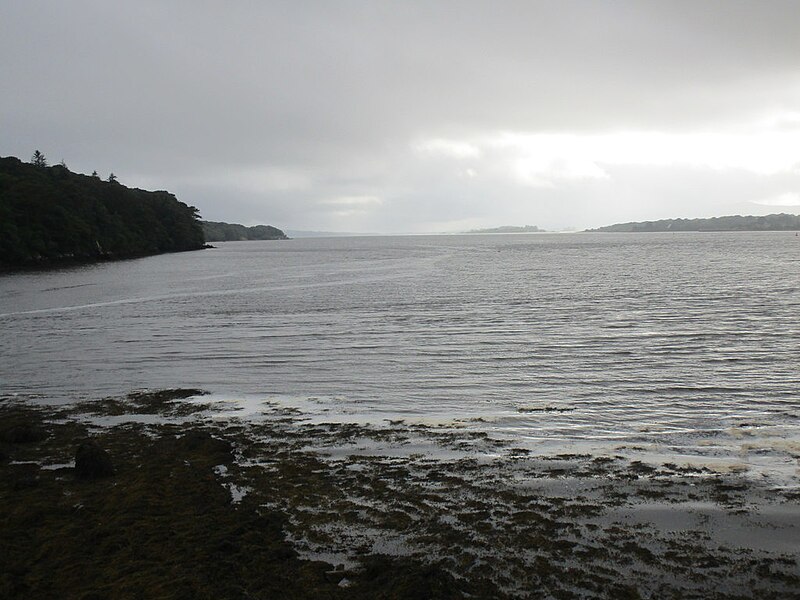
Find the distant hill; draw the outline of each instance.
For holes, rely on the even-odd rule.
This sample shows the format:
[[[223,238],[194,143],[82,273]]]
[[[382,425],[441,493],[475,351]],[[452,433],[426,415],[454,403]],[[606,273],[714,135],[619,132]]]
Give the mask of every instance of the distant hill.
[[[494,228],[478,229],[465,232],[471,234],[507,233],[529,233],[542,232],[545,231],[535,226],[525,225],[527,226],[502,226]]]
[[[699,219],[671,219],[652,221],[623,223],[587,230],[593,232],[664,232],[687,231],[789,231],[800,230],[800,216],[782,213],[763,216],[728,216]]]
[[[175,196],[165,191],[148,191],[129,188],[117,182],[113,175],[105,182],[98,177],[73,173],[65,165],[47,166],[43,156],[36,152],[37,164],[25,163],[14,157],[0,158],[0,269],[39,267],[64,262],[85,262],[136,257],[161,253],[200,249],[204,247],[203,232],[197,217],[197,209],[178,201]]]
[[[291,238],[309,238],[332,237],[345,237],[358,236],[371,235],[373,234],[368,234],[348,232],[334,232],[324,231],[302,230],[286,230],[285,233]]]
[[[249,227],[239,224],[233,224],[221,222],[201,221],[206,242],[223,241],[273,240],[282,240],[289,239],[284,232],[279,229],[272,226],[264,225],[258,225]]]

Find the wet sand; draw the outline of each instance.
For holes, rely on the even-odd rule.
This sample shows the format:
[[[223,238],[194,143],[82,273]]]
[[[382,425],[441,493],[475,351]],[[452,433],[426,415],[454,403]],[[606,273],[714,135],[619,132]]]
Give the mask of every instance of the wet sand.
[[[85,594],[131,595],[136,586],[167,596],[225,597],[544,598],[796,598],[800,575],[800,490],[743,472],[667,462],[647,463],[623,455],[565,454],[538,455],[484,432],[392,421],[376,425],[307,421],[296,411],[264,402],[257,416],[236,410],[236,403],[219,403],[190,390],[146,393],[63,407],[4,398],[2,428],[3,510],[9,517],[3,536],[3,556],[14,556],[0,581],[0,597],[80,597]],[[74,477],[74,448],[88,436],[108,451],[117,472],[111,477],[88,482]],[[102,539],[102,552],[87,557],[86,537]],[[21,424],[38,433],[20,441],[11,430]],[[89,569],[86,578],[75,577],[77,567]],[[133,529],[150,533],[137,539]]]

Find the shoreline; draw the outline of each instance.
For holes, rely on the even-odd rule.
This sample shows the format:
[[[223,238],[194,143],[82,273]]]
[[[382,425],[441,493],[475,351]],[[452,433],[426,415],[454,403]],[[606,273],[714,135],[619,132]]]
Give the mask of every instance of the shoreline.
[[[177,250],[138,253],[121,255],[70,256],[47,258],[17,263],[0,263],[0,276],[4,275],[59,271],[58,270],[126,261],[130,261],[176,253],[192,252],[215,248],[215,246],[205,242],[202,246]]]
[[[265,404],[262,418],[241,418],[196,390],[165,390],[60,407],[1,400],[3,438],[0,452],[5,509],[11,517],[2,544],[19,558],[0,584],[6,597],[124,593],[125,585],[176,591],[174,579],[194,594],[270,597],[278,580],[297,597],[572,598],[707,597],[712,591],[716,598],[785,597],[800,585],[796,540],[800,538],[800,490],[793,486],[780,488],[739,473],[586,454],[543,456],[515,447],[489,459],[487,451],[501,443],[484,432],[449,432],[397,422],[378,427],[344,423],[308,423],[297,411]],[[88,508],[120,521],[119,528],[103,532],[109,547],[81,581],[66,576],[84,556],[65,532],[80,523],[88,536],[99,534]],[[113,476],[88,482],[76,479],[73,459],[76,445],[88,436],[107,451],[116,468]],[[171,543],[168,532],[181,526],[186,540],[200,541],[200,557],[166,556],[157,546]],[[129,544],[132,526],[151,531],[146,546],[156,553],[130,572],[137,546]],[[220,561],[234,572],[203,582],[190,573],[219,570]],[[27,424],[32,440],[15,443],[8,427]],[[37,560],[35,540],[57,545],[59,552]],[[414,445],[420,437],[441,450],[435,457]],[[238,531],[226,544],[209,533],[213,530]],[[36,514],[47,517],[34,533],[24,528]],[[210,516],[187,518],[201,501]],[[375,451],[379,445],[400,449],[394,455]],[[247,536],[257,530],[263,534],[259,540]]]

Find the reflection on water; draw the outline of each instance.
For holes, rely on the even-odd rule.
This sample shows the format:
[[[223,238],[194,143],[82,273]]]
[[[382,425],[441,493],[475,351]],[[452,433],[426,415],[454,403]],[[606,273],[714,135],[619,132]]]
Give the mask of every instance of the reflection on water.
[[[61,400],[126,393],[132,389],[181,386],[202,387],[222,394],[254,394],[304,406],[309,412],[376,422],[386,419],[458,421],[538,449],[573,447],[634,447],[657,453],[678,453],[701,460],[722,457],[756,470],[797,478],[800,341],[800,242],[788,233],[602,234],[342,238],[220,244],[218,249],[42,273],[0,276],[0,393],[36,394]]]

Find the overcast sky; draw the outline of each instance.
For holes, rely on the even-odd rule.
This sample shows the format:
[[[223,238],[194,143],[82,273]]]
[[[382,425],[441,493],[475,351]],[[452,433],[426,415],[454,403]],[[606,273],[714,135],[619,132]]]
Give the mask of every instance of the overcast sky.
[[[115,173],[124,185],[172,191],[208,219],[300,229],[361,232],[436,232],[528,223],[549,229],[593,227],[622,221],[800,211],[800,4],[796,1],[486,1],[211,1],[5,0],[0,3],[0,155],[28,159],[37,148],[54,164],[63,159],[74,172]]]

